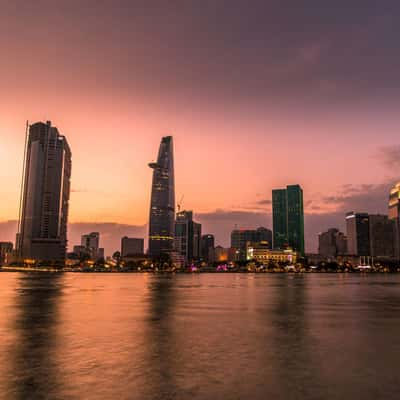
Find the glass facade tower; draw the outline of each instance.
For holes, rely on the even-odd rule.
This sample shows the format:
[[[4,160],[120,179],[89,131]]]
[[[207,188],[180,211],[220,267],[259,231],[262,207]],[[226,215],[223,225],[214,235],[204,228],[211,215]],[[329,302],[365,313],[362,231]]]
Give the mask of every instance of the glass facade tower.
[[[173,140],[172,136],[168,136],[162,138],[158,154],[157,162],[150,163],[149,167],[153,169],[153,174],[151,198],[149,224],[149,246],[148,251],[149,255],[156,257],[171,252],[174,244],[175,206],[174,172],[173,151]]]
[[[272,191],[273,224],[273,246],[277,249],[281,249],[288,245],[288,236],[287,213],[287,193],[286,189],[276,189]]]
[[[274,248],[281,249],[287,246],[304,255],[305,248],[304,239],[304,218],[303,191],[299,185],[290,185],[283,189],[277,189],[272,191],[273,223]]]
[[[21,190],[21,204],[17,240],[17,254],[19,258],[24,259],[55,261],[61,261],[65,259],[67,242],[67,224],[70,189],[71,163],[71,152],[65,137],[59,134],[57,128],[51,126],[51,121],[45,123],[39,122],[29,126],[29,130],[26,140],[23,179]]]
[[[287,190],[288,233],[289,246],[303,255],[305,250],[304,239],[304,218],[303,195],[303,191],[299,185],[288,185]]]
[[[356,256],[370,256],[370,232],[369,228],[370,224],[369,219],[369,214],[365,213],[358,213],[350,212],[346,214],[346,230],[348,242],[348,254]]]

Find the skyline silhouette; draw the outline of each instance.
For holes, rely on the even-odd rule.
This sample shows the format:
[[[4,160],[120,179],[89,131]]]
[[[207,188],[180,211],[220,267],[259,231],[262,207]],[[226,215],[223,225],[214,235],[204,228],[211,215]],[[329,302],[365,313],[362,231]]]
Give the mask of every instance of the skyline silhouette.
[[[249,213],[239,211],[231,213],[232,215],[221,210],[216,210],[215,213],[205,214],[199,214],[200,221],[208,228],[209,226],[214,227],[214,231],[206,231],[216,235],[218,245],[229,247],[229,236],[233,228],[240,227],[256,227],[264,225],[272,228],[272,216],[271,212],[254,212],[250,213],[253,218],[249,218]],[[127,235],[139,236],[148,239],[149,224],[139,225],[121,224],[108,222],[92,223],[69,223],[68,225],[73,228],[71,237],[68,248],[70,252],[74,244],[79,242],[80,237],[84,231],[94,230],[100,232],[102,237],[102,245],[107,249],[108,253],[112,253],[119,245],[120,237]],[[344,213],[342,216],[339,211],[335,219],[327,219],[323,224],[318,218],[312,222],[311,229],[306,230],[306,251],[311,252],[316,250],[317,234],[331,227],[338,227],[344,231]],[[9,220],[7,221],[0,221],[0,240],[12,240],[9,235],[16,237],[12,234],[17,231],[17,221]],[[357,208],[365,199],[368,200],[368,195],[363,194],[353,190],[356,194],[355,198],[359,200],[353,204],[349,203]],[[386,214],[388,209],[384,210],[380,204],[378,213]],[[236,221],[233,227],[231,225],[230,216]],[[161,146],[165,140],[172,137],[164,137],[161,142]],[[381,196],[377,196],[376,203],[378,204]],[[343,200],[352,200],[351,195]],[[377,188],[383,189],[382,185],[376,185]],[[150,163],[151,168],[154,168],[155,163]],[[370,187],[364,185],[363,189],[370,189]],[[332,198],[332,201],[337,201],[337,199]]]

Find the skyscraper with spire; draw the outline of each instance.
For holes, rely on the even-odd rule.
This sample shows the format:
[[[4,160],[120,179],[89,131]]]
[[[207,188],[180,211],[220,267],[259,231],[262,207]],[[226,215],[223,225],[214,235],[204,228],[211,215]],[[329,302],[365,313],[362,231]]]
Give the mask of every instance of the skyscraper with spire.
[[[39,122],[28,126],[24,159],[23,179],[21,189],[20,213],[17,240],[17,254],[20,259],[27,259],[53,261],[63,261],[65,258],[67,242],[67,229],[68,207],[70,192],[71,160],[71,152],[66,138],[60,134],[56,127],[52,126],[50,120],[45,123]]]
[[[174,166],[173,157],[173,140],[172,136],[167,136],[162,138],[159,149],[157,161],[149,164],[149,167],[153,169],[153,174],[151,198],[149,224],[149,244],[148,251],[149,255],[156,257],[169,252],[173,250],[174,238],[175,206]]]

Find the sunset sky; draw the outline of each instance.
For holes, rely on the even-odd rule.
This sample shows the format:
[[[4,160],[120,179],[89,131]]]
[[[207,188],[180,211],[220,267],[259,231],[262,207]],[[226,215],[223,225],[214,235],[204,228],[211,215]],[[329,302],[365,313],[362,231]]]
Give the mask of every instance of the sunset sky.
[[[145,235],[148,218],[151,176],[147,163],[155,159],[161,136],[174,135],[176,199],[184,195],[183,208],[194,210],[197,220],[203,223],[203,233],[216,233],[217,243],[228,245],[229,232],[235,226],[271,226],[271,189],[299,182],[304,191],[305,209],[306,251],[316,251],[316,233],[330,227],[344,227],[344,212],[349,211],[387,212],[388,189],[400,178],[400,23],[400,2],[388,0],[376,1],[265,0],[238,1],[234,0],[94,1],[0,0],[0,240],[14,240],[22,165],[25,121],[50,120],[68,138],[73,154],[72,189],[70,204],[70,246],[87,230],[101,230],[108,255],[114,250],[122,234]]]

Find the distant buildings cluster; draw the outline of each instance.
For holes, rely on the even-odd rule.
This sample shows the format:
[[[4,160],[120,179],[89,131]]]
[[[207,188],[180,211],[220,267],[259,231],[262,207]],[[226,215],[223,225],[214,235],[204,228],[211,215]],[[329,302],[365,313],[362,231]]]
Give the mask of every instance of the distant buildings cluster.
[[[368,262],[375,258],[400,260],[400,183],[392,188],[389,196],[388,211],[388,215],[362,213],[360,212],[348,212],[345,217],[346,219],[346,235],[337,229],[333,228],[319,235],[319,255],[327,259],[334,260],[349,257],[357,258],[362,262]]]
[[[327,258],[334,258],[340,255],[347,254],[347,238],[344,233],[340,232],[337,228],[332,228],[324,232],[319,235],[319,254]]]
[[[230,248],[216,246],[213,234],[202,234],[202,226],[194,220],[193,211],[179,209],[175,213],[175,194],[173,140],[172,135],[161,138],[157,161],[148,165],[153,171],[150,203],[148,249],[145,256],[144,238],[121,237],[121,248],[113,254],[113,260],[127,262],[142,259],[168,259],[178,266],[200,263],[216,263],[257,261],[262,264],[272,262],[294,263],[301,257],[305,257],[303,190],[298,184],[272,190],[272,208],[273,230],[264,227],[250,228],[236,228],[232,230]],[[73,251],[67,254],[67,227],[70,191],[71,169],[71,151],[65,137],[49,122],[38,122],[27,127],[18,228],[15,250],[11,242],[0,242],[0,263],[13,261],[28,263],[33,262],[64,263],[67,255],[69,260],[98,262],[105,259],[104,250],[100,245],[100,232],[93,232],[82,235],[80,244],[73,247]],[[350,212],[346,216],[346,235],[334,228],[319,234],[319,256],[325,259],[337,259],[344,256],[365,257],[385,257],[400,260],[400,183],[393,188],[390,194],[388,215],[377,215]]]
[[[73,252],[76,257],[80,259],[89,259],[96,260],[104,258],[104,248],[99,247],[100,239],[100,232],[90,232],[92,233],[85,234],[81,236],[81,244],[73,246]]]

